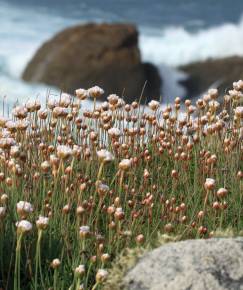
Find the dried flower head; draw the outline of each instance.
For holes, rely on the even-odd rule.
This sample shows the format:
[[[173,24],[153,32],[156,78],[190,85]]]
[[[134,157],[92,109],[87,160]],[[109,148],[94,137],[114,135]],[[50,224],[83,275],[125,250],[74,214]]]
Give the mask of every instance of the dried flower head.
[[[70,105],[71,101],[71,97],[70,95],[66,93],[62,93],[60,99],[59,105],[62,107],[68,107]]]
[[[109,162],[114,160],[114,155],[110,152],[108,150],[102,149],[98,151],[97,150],[97,155],[99,160],[102,162]]]
[[[41,163],[41,169],[44,171],[42,172],[46,172],[45,173],[49,171],[50,167],[51,167],[49,162],[47,161],[45,161]]]
[[[64,145],[61,145],[57,146],[57,156],[61,159],[65,159],[69,157],[73,154],[73,150],[68,146]]]
[[[53,269],[57,269],[61,264],[60,260],[57,258],[53,259],[53,261],[51,262],[51,266]]]
[[[99,181],[97,184],[97,190],[100,196],[104,196],[107,192],[108,194],[109,188],[110,190],[109,186]]]
[[[4,207],[0,206],[0,220],[4,218],[6,214],[6,207]]]
[[[13,147],[16,143],[15,139],[8,137],[5,138],[4,136],[4,138],[0,138],[0,148],[5,149],[10,149],[12,145]]]
[[[85,238],[89,236],[90,234],[90,227],[86,225],[84,225],[80,227],[79,232],[81,238]]]
[[[37,228],[41,230],[45,230],[48,226],[49,222],[49,218],[48,217],[40,216],[39,217],[36,222],[36,224]]]
[[[208,93],[212,99],[214,99],[218,97],[218,90],[216,89],[210,89],[209,88]]]
[[[154,100],[150,101],[148,104],[149,108],[153,111],[157,111],[157,110],[159,107],[160,103],[158,101]]]
[[[107,99],[110,104],[114,106],[117,105],[117,104],[119,100],[119,96],[116,95],[116,94],[112,94],[108,96]]]
[[[96,86],[89,88],[88,91],[89,96],[93,98],[97,98],[101,97],[104,93],[104,90],[98,86]]]
[[[114,215],[117,220],[121,220],[124,219],[125,214],[122,208],[120,207],[118,208],[116,208]]]
[[[136,238],[136,243],[139,245],[143,244],[145,239],[143,234],[139,234]]]
[[[9,198],[7,194],[5,193],[1,195],[0,200],[3,204],[7,204]]]
[[[205,189],[207,190],[211,190],[215,188],[215,183],[216,183],[214,179],[210,178],[206,178],[206,180],[204,184]]]
[[[96,282],[101,283],[102,283],[107,279],[108,275],[108,271],[104,269],[100,269],[97,271],[96,278]]]
[[[32,229],[32,225],[29,221],[25,220],[21,220],[21,221],[16,222],[17,232],[20,234],[27,233],[25,232],[30,232]]]
[[[108,131],[108,133],[112,138],[116,138],[120,137],[121,133],[121,132],[118,128],[112,127],[114,128],[110,128]]]
[[[39,100],[28,100],[25,105],[26,109],[27,107],[28,112],[32,112],[37,111],[41,108],[41,105]]]
[[[82,277],[84,275],[85,271],[85,267],[82,263],[82,265],[79,265],[79,266],[75,268],[75,274],[80,277]]]
[[[28,111],[27,110],[24,106],[18,106],[14,108],[12,112],[15,117],[21,119],[26,118],[27,116]]]
[[[67,108],[63,107],[60,107],[58,106],[54,108],[53,111],[53,117],[56,118],[63,118],[67,116],[69,112]]]
[[[17,210],[17,212],[20,216],[24,216],[29,214],[33,212],[33,205],[32,207],[31,203],[24,201],[19,201],[16,206]]]
[[[86,89],[80,88],[81,89],[77,89],[75,92],[76,96],[81,100],[82,100],[86,99],[89,95],[89,93]]]
[[[242,90],[243,88],[243,81],[241,80],[238,81],[233,83],[233,88],[236,90]]]
[[[228,191],[228,190],[224,188],[220,188],[219,190],[218,188],[217,195],[220,199],[221,198],[225,197],[227,195]]]
[[[119,164],[119,169],[123,170],[124,171],[125,171],[131,168],[132,164],[132,161],[129,159],[123,159]]]
[[[237,108],[236,106],[235,112],[235,116],[240,119],[243,119],[243,106],[238,106]]]

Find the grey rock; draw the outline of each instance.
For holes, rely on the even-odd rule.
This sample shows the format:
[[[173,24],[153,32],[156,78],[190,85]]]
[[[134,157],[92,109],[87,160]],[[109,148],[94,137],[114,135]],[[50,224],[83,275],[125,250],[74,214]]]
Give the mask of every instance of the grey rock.
[[[124,279],[124,289],[135,290],[209,290],[243,290],[243,238],[227,239],[223,238],[221,239],[197,240],[191,240],[168,244],[150,252],[140,259],[136,266],[128,272]]]

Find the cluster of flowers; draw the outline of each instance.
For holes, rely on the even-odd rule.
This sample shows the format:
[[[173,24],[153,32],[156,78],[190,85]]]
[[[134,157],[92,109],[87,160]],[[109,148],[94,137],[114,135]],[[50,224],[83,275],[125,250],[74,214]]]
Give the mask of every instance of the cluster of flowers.
[[[163,109],[158,101],[152,100],[146,109],[135,101],[128,105],[120,97],[114,94],[108,96],[107,101],[95,102],[104,95],[104,90],[96,86],[89,89],[77,89],[74,97],[62,92],[58,100],[49,98],[44,107],[36,100],[14,107],[11,118],[0,117],[0,265],[4,265],[0,272],[4,287],[19,290],[23,283],[28,283],[38,289],[46,289],[52,286],[56,289],[95,289],[108,278],[107,268],[112,260],[126,247],[141,246],[149,243],[157,237],[157,232],[173,233],[184,237],[211,237],[218,227],[236,226],[239,230],[242,214],[242,187],[243,173],[242,169],[243,135],[243,80],[233,84],[233,89],[220,99],[217,89],[212,89],[193,105],[190,99],[182,103],[179,97],[170,105]],[[82,101],[88,97],[94,99],[94,107],[89,110],[82,110]],[[23,272],[20,268],[20,259],[31,264],[23,277]],[[11,274],[13,263],[11,252],[16,242],[15,274]],[[29,238],[23,248],[23,241],[28,233]],[[53,280],[51,277],[50,265],[53,270]]]

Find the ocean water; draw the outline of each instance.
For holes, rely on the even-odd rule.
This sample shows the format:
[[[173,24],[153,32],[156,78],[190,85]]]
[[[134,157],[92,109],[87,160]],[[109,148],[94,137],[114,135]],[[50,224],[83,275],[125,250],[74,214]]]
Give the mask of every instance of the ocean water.
[[[18,100],[22,102],[30,98],[38,97],[44,100],[46,95],[50,90],[53,95],[60,93],[57,89],[35,84],[29,84],[21,81],[21,75],[26,65],[40,45],[59,31],[65,28],[79,23],[96,22],[128,22],[136,24],[140,33],[139,44],[143,61],[151,62],[158,66],[164,81],[162,96],[166,102],[178,95],[183,95],[183,89],[177,84],[178,80],[186,76],[176,70],[176,66],[210,58],[217,58],[235,55],[243,56],[243,0],[230,1],[226,0],[149,0],[83,0],[0,0],[0,99],[6,96],[7,103],[11,105]]]

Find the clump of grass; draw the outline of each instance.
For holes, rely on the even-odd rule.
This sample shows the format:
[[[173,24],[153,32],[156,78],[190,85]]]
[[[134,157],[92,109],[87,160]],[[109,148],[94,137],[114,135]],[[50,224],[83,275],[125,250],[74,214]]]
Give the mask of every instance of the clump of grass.
[[[131,269],[137,262],[137,261],[149,250],[144,248],[138,247],[130,249],[126,248],[122,253],[122,254],[118,256],[116,260],[112,265],[111,269],[109,273],[109,276],[103,288],[105,290],[119,290],[123,289],[123,287],[122,280],[125,275],[129,269]]]
[[[243,225],[242,201],[243,183],[242,152],[243,116],[242,97],[243,81],[238,81],[225,97],[223,103],[219,104],[217,90],[211,90],[193,106],[190,100],[185,100],[183,109],[181,100],[177,97],[174,102],[163,109],[157,101],[150,102],[147,107],[141,107],[137,101],[127,105],[118,95],[108,95],[107,102],[99,103],[98,100],[105,91],[98,87],[77,90],[74,97],[63,93],[56,99],[49,96],[44,107],[37,101],[31,101],[15,107],[10,118],[3,115],[0,119],[0,286],[4,289],[83,289],[100,289],[109,276],[108,269],[125,248],[140,254],[149,247],[155,247],[165,240],[166,235],[178,237],[178,239],[197,238],[209,238],[215,235],[215,231],[230,228],[236,233],[241,232]],[[94,98],[94,107],[90,110],[82,110],[82,102],[87,96]],[[131,261],[137,260],[134,255]]]
[[[155,247],[157,247],[173,242],[180,240],[180,237],[166,234],[162,234],[158,233],[158,237],[153,244],[147,244],[146,248],[138,246],[134,248],[125,248],[119,256],[115,260],[112,264],[111,267],[108,278],[103,288],[105,290],[120,290],[124,289],[123,280],[126,274],[131,268],[135,266],[139,259]]]

